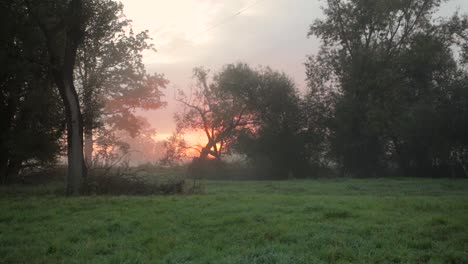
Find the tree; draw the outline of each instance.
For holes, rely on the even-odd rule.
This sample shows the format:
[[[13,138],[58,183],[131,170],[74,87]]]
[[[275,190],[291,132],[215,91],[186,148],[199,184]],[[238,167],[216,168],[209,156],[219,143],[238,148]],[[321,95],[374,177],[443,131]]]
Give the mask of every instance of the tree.
[[[230,92],[222,87],[219,80],[226,72],[232,69],[226,66],[223,71],[215,75],[211,83],[209,83],[209,72],[202,68],[194,68],[194,77],[197,81],[195,89],[188,95],[180,90],[177,99],[184,107],[175,117],[178,131],[202,131],[206,136],[207,141],[200,151],[199,160],[206,160],[209,155],[220,160],[224,149],[233,137],[241,130],[247,127],[250,123],[249,114],[244,103],[236,100]]]
[[[400,132],[405,126],[418,124],[426,117],[430,117],[427,121],[427,125],[438,120],[436,107],[441,107],[439,99],[448,96],[453,78],[440,78],[450,72],[456,72],[450,47],[453,42],[454,28],[460,33],[460,23],[455,27],[449,27],[447,23],[434,24],[430,18],[442,1],[436,0],[388,1],[341,0],[329,0],[324,10],[325,18],[316,20],[310,27],[309,36],[314,35],[322,39],[323,43],[319,55],[309,57],[307,73],[311,92],[310,97],[317,97],[316,101],[323,103],[325,109],[330,109],[333,114],[325,126],[330,142],[330,152],[342,169],[343,174],[362,176],[371,176],[383,172],[395,159],[401,169],[406,168],[405,162],[415,163],[403,154],[402,147],[415,142],[417,133],[428,135],[429,127],[421,127],[404,133],[414,138],[404,138]],[[429,149],[423,149],[416,156],[428,155],[425,162],[433,163],[442,156],[430,154]],[[322,91],[326,91],[334,99],[321,99]],[[431,137],[431,142],[436,142],[435,137]],[[439,135],[437,140],[444,138]]]
[[[108,139],[96,138],[98,142],[106,142],[117,137],[112,133],[124,129],[133,137],[141,132],[147,122],[136,115],[137,108],[154,109],[162,106],[160,88],[168,84],[161,74],[150,75],[145,72],[141,54],[143,50],[153,48],[147,42],[149,38],[147,32],[133,34],[129,20],[125,19],[122,12],[122,5],[108,0],[97,0],[83,2],[79,1],[60,2],[48,1],[37,3],[30,1],[10,1],[0,5],[5,23],[12,26],[5,27],[5,37],[2,41],[4,65],[13,65],[3,76],[2,98],[6,107],[1,110],[6,119],[2,126],[2,141],[0,145],[7,155],[1,161],[2,176],[10,174],[27,161],[40,161],[53,160],[57,155],[61,144],[59,140],[67,117],[69,157],[69,174],[67,188],[68,193],[78,193],[85,174],[84,165],[77,165],[82,158],[82,129],[84,124],[88,136],[88,154],[92,149],[93,129],[99,130],[98,135]],[[51,80],[56,84],[63,102],[62,106],[56,104],[56,97]],[[28,140],[20,139],[19,135],[26,135],[34,132],[35,137]],[[82,119],[80,105],[83,105],[84,123]],[[74,100],[76,94],[79,100],[77,104]],[[78,91],[70,85],[76,85]],[[64,118],[57,118],[64,113]],[[31,131],[33,126],[38,131]]]
[[[28,11],[21,1],[10,1],[0,6],[0,18],[3,25],[1,33],[2,37],[0,41],[0,61],[3,66],[0,78],[0,133],[1,137],[0,144],[0,177],[2,183],[6,183],[16,177],[21,169],[31,166],[36,166],[54,162],[61,149],[59,141],[64,129],[65,121],[62,107],[59,103],[59,96],[53,88],[53,82],[48,74],[49,64],[47,49],[44,39],[34,20],[28,16]]]
[[[84,39],[78,50],[76,73],[77,79],[76,81],[83,110],[84,118],[85,154],[88,165],[92,164],[93,145],[100,141],[107,141],[111,138],[98,140],[97,136],[110,135],[117,130],[125,130],[134,138],[139,133],[146,122],[140,117],[136,115],[136,109],[141,108],[147,110],[158,109],[166,104],[161,100],[162,94],[161,90],[168,82],[162,75],[156,74],[150,75],[146,73],[142,58],[142,51],[154,49],[149,42],[148,30],[134,35],[131,25],[131,21],[124,17],[122,4],[109,0],[92,0],[85,3],[84,10],[85,22],[84,26],[85,30]]]
[[[39,27],[43,33],[47,45],[52,75],[57,86],[64,105],[67,124],[68,173],[67,174],[67,193],[75,195],[81,193],[83,182],[86,176],[86,168],[83,153],[83,122],[79,100],[74,84],[74,73],[75,61],[78,47],[83,37],[83,4],[81,0],[72,0],[68,2],[42,1],[39,3],[27,1],[27,7],[31,16],[34,17]]]
[[[225,65],[222,70],[212,78],[212,82],[208,84],[208,72],[200,68],[195,69],[194,74],[197,81],[197,89],[188,96],[181,92],[178,99],[185,107],[184,111],[176,116],[178,127],[181,131],[189,129],[197,131],[203,131],[207,137],[207,142],[200,152],[199,160],[205,160],[209,154],[217,159],[221,159],[221,153],[227,149],[244,154],[259,167],[266,170],[268,177],[284,178],[291,174],[297,177],[303,176],[308,165],[307,144],[307,137],[304,128],[302,102],[292,80],[283,73],[274,71],[269,68],[259,69],[252,69],[247,64],[240,63]]]
[[[165,152],[163,156],[160,161],[162,165],[166,165],[173,166],[179,162],[183,159],[187,157],[187,151],[192,148],[186,143],[182,133],[175,132],[167,139],[163,143]]]
[[[394,107],[394,118],[398,123],[388,129],[388,133],[391,137],[391,142],[395,152],[397,161],[402,170],[411,175],[422,175],[435,176],[447,173],[447,169],[450,165],[450,153],[453,148],[451,130],[452,125],[447,121],[459,114],[450,110],[450,105],[456,101],[451,95],[459,78],[458,67],[452,53],[450,44],[442,40],[437,35],[424,33],[414,36],[407,50],[403,52],[400,58],[401,62],[401,79],[398,91],[401,97],[399,108]]]
[[[304,118],[302,108],[302,101],[292,80],[283,73],[277,72],[267,68],[252,71],[246,64],[227,65],[223,75],[219,76],[218,80],[220,87],[234,95],[234,100],[243,103],[250,119],[250,127],[241,131],[240,135],[235,142],[236,150],[244,154],[258,166],[265,170],[269,178],[285,178],[289,176],[304,177],[308,168],[309,156],[306,150],[308,143],[304,123]],[[249,79],[249,85],[246,85],[245,81]]]

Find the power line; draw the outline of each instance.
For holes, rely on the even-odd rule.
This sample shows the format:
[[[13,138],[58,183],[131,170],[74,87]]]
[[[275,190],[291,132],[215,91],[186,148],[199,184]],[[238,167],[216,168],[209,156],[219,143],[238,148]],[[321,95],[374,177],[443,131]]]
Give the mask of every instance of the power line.
[[[266,0],[259,0],[255,1],[249,5],[230,16],[219,22],[219,23],[212,26],[187,38],[187,40],[191,40],[196,37],[200,35],[208,32],[220,26],[225,24],[245,12],[259,3]]]
[[[222,20],[218,23],[211,26],[185,39],[187,41],[193,40],[196,37],[208,32],[225,24],[229,22],[235,18],[253,7],[261,2],[266,1],[264,0],[256,0],[247,6],[241,9],[232,15]],[[166,49],[166,53],[169,51],[171,51],[176,47],[174,46],[170,47],[168,48],[170,49]],[[154,54],[149,57],[152,57],[157,54]],[[156,29],[153,33],[157,31]]]

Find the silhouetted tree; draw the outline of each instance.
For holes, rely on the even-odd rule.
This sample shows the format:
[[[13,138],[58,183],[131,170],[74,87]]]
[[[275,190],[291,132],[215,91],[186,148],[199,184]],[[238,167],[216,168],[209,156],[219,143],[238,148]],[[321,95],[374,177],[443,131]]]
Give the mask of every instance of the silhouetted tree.
[[[308,143],[307,131],[305,130],[301,99],[292,80],[283,73],[277,72],[268,68],[253,70],[247,65],[243,64],[227,65],[223,73],[219,75],[217,80],[222,89],[232,94],[235,100],[244,104],[252,124],[250,129],[243,129],[235,143],[236,150],[244,154],[258,166],[263,167],[270,178],[302,177],[306,175],[309,161],[309,156],[306,150]]]
[[[74,0],[63,2],[52,1],[26,2],[29,13],[35,20],[43,33],[47,45],[50,62],[50,70],[61,95],[65,110],[67,125],[68,173],[67,174],[67,194],[79,194],[82,189],[83,181],[86,175],[86,168],[83,153],[83,123],[78,95],[74,85],[74,71],[76,55],[78,47],[83,37],[83,4],[81,0]]]
[[[0,62],[2,66],[0,77],[0,169],[1,182],[4,183],[16,177],[19,171],[26,166],[37,166],[47,163],[54,162],[60,150],[59,139],[63,133],[65,120],[59,96],[53,88],[53,81],[49,73],[49,61],[46,43],[42,34],[34,20],[28,15],[28,11],[22,1],[9,1],[0,5],[0,22],[3,26],[0,33]]]
[[[167,165],[172,166],[183,160],[185,158],[187,158],[187,153],[192,147],[188,145],[184,138],[182,133],[178,132],[175,132],[167,139],[163,142],[164,148],[164,152],[163,156],[160,161],[162,165]]]
[[[225,89],[219,81],[220,77],[231,68],[226,68],[220,73],[215,75],[209,84],[208,71],[202,68],[196,68],[194,71],[194,76],[197,82],[193,91],[188,95],[180,90],[176,100],[185,107],[175,117],[177,125],[178,131],[202,131],[206,135],[207,143],[201,148],[199,159],[204,161],[210,155],[216,159],[220,159],[226,144],[241,130],[247,127],[251,122],[244,102],[237,100],[229,90]]]
[[[442,167],[449,163],[449,154],[454,146],[449,143],[449,129],[445,120],[451,119],[456,113],[448,113],[448,107],[453,101],[452,93],[455,86],[459,86],[463,78],[451,48],[458,38],[463,39],[466,34],[466,23],[456,16],[449,21],[433,22],[432,15],[442,1],[436,0],[392,1],[329,0],[324,10],[326,18],[316,20],[311,26],[309,34],[321,38],[323,42],[320,52],[315,56],[310,56],[307,65],[307,73],[311,92],[309,96],[327,111],[323,130],[330,143],[330,155],[340,166],[344,175],[371,176],[381,174],[395,163],[406,173],[418,171],[422,174]]]

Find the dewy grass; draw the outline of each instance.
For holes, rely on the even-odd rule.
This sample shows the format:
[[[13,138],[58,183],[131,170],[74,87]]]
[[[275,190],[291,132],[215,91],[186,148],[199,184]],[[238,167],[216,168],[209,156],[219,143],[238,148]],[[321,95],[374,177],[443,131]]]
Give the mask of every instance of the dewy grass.
[[[118,196],[66,198],[52,194],[40,195],[36,192],[31,195],[3,195],[0,201],[0,263],[468,263],[468,180],[394,179],[370,179],[366,180],[325,180],[266,182],[207,182],[205,194],[186,196],[154,196],[140,197]]]

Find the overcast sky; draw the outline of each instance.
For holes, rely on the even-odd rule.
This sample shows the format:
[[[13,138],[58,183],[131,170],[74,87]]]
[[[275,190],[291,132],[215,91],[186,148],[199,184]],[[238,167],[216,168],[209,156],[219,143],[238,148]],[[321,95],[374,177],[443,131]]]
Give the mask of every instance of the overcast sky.
[[[226,63],[245,62],[253,66],[269,66],[276,70],[283,71],[292,77],[299,89],[305,90],[305,72],[303,64],[308,54],[313,54],[318,50],[319,42],[315,39],[307,39],[308,28],[314,19],[321,17],[322,13],[320,7],[325,1],[311,0],[123,0],[125,15],[133,21],[133,27],[135,31],[148,30],[158,51],[145,53],[144,59],[148,72],[163,73],[170,82],[165,92],[168,105],[165,109],[144,113],[159,134],[158,138],[164,138],[174,130],[173,114],[178,106],[173,97],[175,90],[189,87],[191,83],[192,69],[198,66],[203,66],[217,72]],[[462,13],[468,12],[468,0],[452,0],[441,8],[440,15],[449,15],[459,8]]]

